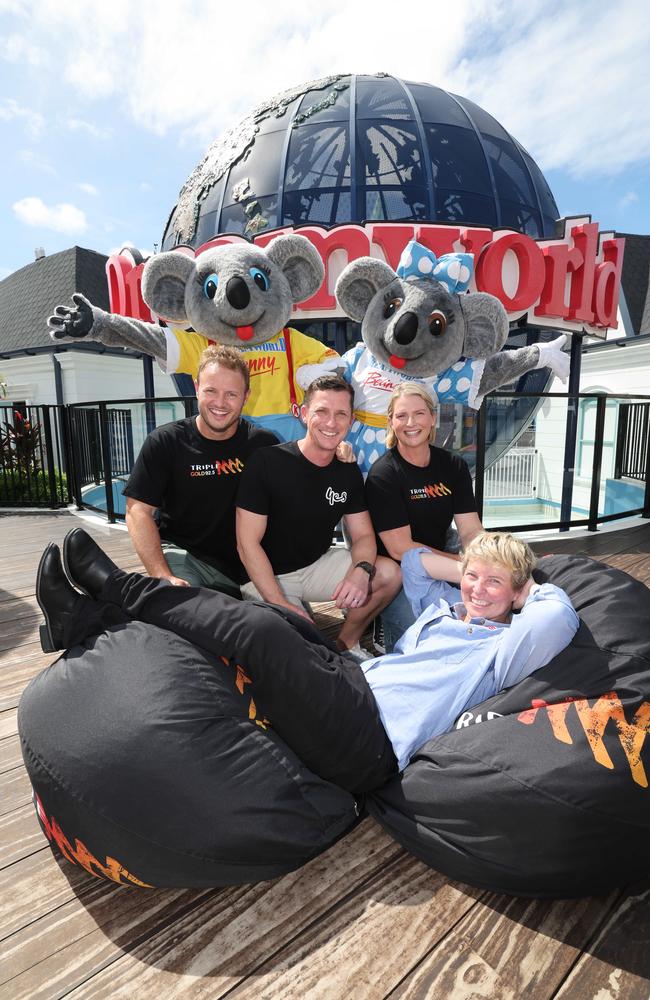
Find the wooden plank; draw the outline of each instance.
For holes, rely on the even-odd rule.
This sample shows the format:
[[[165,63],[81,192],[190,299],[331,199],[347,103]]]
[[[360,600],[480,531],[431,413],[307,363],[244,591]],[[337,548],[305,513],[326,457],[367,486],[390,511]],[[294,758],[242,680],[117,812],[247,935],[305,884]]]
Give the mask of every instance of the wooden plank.
[[[356,1000],[377,1000],[390,994],[415,964],[444,938],[452,926],[475,907],[481,892],[456,885],[410,856],[404,855],[394,865],[380,873],[373,880],[320,920],[307,926],[297,938],[291,941],[228,995],[238,1000],[260,996],[285,1000],[338,1000],[352,995]]]
[[[10,709],[0,713],[0,740],[4,739],[4,738],[16,735],[17,731],[17,713],[15,709]]]
[[[340,898],[357,895],[383,871],[392,871],[404,852],[371,820],[365,820],[360,826],[300,870],[275,881],[211,893],[199,905],[128,949],[129,953],[117,958],[108,967],[89,978],[87,970],[66,970],[66,951],[52,958],[35,982],[22,977],[12,981],[12,999],[47,996],[45,992],[25,992],[23,982],[34,989],[46,981],[60,994],[78,984],[71,994],[76,999],[99,996],[148,998],[202,996],[218,998],[313,922],[328,921]]]
[[[15,768],[23,766],[23,762],[19,736],[15,735],[0,741],[0,775]]]
[[[620,897],[620,890],[603,897],[592,897],[576,900],[523,900],[490,893],[453,928],[439,947],[435,947],[391,995],[391,1000],[407,1000],[436,996],[467,1000],[480,997],[516,1000],[523,996],[544,999],[551,997]]]
[[[25,663],[13,664],[10,669],[0,672],[0,712],[17,707],[21,695],[30,680],[42,671],[44,664],[39,659],[31,659]]]
[[[32,789],[27,773],[23,767],[17,767],[0,775],[0,816],[6,815],[32,802]]]
[[[650,994],[650,893],[646,883],[640,888],[631,887],[611,913],[596,938],[584,952],[556,995],[557,1000],[582,1000],[588,998],[597,998],[601,1000],[648,1000]]]
[[[6,815],[0,817],[0,869],[7,867],[37,851],[46,847],[47,841],[41,829],[31,802],[14,810]]]
[[[19,861],[0,872],[0,940],[3,940],[39,918],[74,900],[85,900],[86,896],[99,888],[106,893],[120,890],[117,884],[102,881],[90,875],[78,865],[73,865],[51,850],[43,837],[43,849]]]
[[[139,891],[99,882],[95,879],[81,901],[77,899],[66,902],[4,941],[0,963],[0,989],[4,987],[13,1000],[60,996],[68,993],[70,984],[82,983],[90,976],[108,966],[123,954],[123,949],[141,939],[145,939],[201,905],[207,897],[217,898],[225,892],[245,894],[247,889],[225,890],[173,890]]]
[[[21,598],[16,598],[12,597],[4,600],[0,599],[0,626],[4,626],[6,623],[33,617],[40,617],[41,614],[35,597]]]

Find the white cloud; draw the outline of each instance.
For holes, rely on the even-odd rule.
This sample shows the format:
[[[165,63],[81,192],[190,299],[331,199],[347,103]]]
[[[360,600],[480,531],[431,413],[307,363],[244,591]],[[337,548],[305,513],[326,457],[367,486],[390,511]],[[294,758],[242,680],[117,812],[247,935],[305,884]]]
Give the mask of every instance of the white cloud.
[[[78,184],[79,189],[85,193],[94,196],[98,196],[99,192],[96,186],[90,183],[82,182]]]
[[[18,219],[27,225],[49,229],[71,235],[83,233],[89,227],[84,212],[75,206],[67,203],[62,203],[49,207],[38,197],[26,197],[14,203],[13,210]]]
[[[140,181],[139,188],[140,192],[144,193],[148,193],[153,190],[153,186],[149,182],[145,181]]]
[[[44,155],[36,152],[32,149],[23,149],[18,151],[17,156],[20,162],[30,168],[35,169],[48,174],[56,175],[57,172],[48,158]]]
[[[100,99],[141,128],[198,146],[199,151],[261,101],[293,85],[333,73],[385,71],[408,80],[438,85],[476,101],[527,147],[543,168],[566,169],[575,176],[611,174],[647,159],[650,149],[650,75],[647,71],[650,31],[646,0],[621,0],[615,5],[596,0],[527,0],[459,0],[443,9],[434,2],[403,13],[392,0],[333,0],[316,10],[297,0],[249,0],[245,7],[206,0],[164,5],[157,0],[112,0],[111,4],[86,4],[81,18],[75,5],[52,0],[25,0],[19,13],[30,20],[30,44],[55,52],[59,69],[51,85],[61,87],[67,101],[71,88],[88,109]],[[87,120],[71,117],[67,125],[103,138],[105,128]]]
[[[647,71],[647,55],[650,42],[650,22],[644,0],[622,0],[616,5],[603,4],[596,0],[583,0],[579,3],[567,4],[528,0],[528,23],[520,24],[521,7],[508,3],[495,7],[496,48],[491,35],[485,38],[483,46],[455,70],[453,82],[459,93],[471,98],[491,113],[531,152],[543,169],[563,168],[574,176],[614,174],[632,164],[647,160],[650,154],[650,76]]]
[[[624,209],[630,206],[639,202],[639,197],[635,191],[629,191],[618,201],[617,205],[618,209]]]
[[[42,131],[44,124],[44,120],[41,114],[19,104],[16,100],[9,98],[4,98],[0,103],[0,121],[20,121],[24,124],[27,131],[32,137],[37,137]]]
[[[70,131],[81,132],[85,133],[96,139],[106,139],[110,134],[111,130],[104,127],[100,127],[95,124],[76,117],[70,117],[65,120],[65,125]]]
[[[49,61],[47,53],[41,48],[33,44],[23,36],[15,33],[0,39],[0,53],[5,60],[12,63],[18,63],[35,67],[43,65]]]

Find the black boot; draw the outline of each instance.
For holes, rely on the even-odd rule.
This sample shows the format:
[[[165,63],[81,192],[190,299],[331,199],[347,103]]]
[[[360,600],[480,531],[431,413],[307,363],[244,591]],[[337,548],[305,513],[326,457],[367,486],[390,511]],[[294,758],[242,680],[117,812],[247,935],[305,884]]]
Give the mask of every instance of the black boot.
[[[66,535],[63,545],[63,563],[67,574],[73,584],[91,598],[99,598],[107,580],[117,572],[121,572],[117,566],[90,536],[82,528],[74,528]]]
[[[45,549],[38,566],[36,585],[36,597],[46,622],[39,627],[41,645],[44,652],[49,653],[66,648],[65,637],[71,623],[79,617],[80,611],[79,605],[87,599],[73,589],[64,573],[61,561],[60,550],[56,544],[50,543]]]

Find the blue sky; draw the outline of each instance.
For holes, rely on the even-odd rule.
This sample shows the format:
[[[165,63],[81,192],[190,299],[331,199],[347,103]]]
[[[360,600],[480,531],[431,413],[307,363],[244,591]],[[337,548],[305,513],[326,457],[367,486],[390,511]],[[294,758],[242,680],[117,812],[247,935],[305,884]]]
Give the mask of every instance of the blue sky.
[[[35,246],[52,253],[75,244],[108,253],[128,241],[148,252],[158,242],[183,182],[214,139],[266,97],[304,81],[339,72],[389,72],[405,79],[432,83],[472,99],[491,113],[530,151],[543,170],[563,215],[591,214],[603,230],[650,233],[650,13],[646,0],[624,0],[613,6],[600,0],[527,0],[460,0],[403,7],[395,3],[333,0],[315,11],[290,0],[229,6],[212,0],[181,0],[167,5],[151,0],[78,0],[73,5],[54,0],[0,0],[0,132],[2,153],[0,278],[33,261]]]

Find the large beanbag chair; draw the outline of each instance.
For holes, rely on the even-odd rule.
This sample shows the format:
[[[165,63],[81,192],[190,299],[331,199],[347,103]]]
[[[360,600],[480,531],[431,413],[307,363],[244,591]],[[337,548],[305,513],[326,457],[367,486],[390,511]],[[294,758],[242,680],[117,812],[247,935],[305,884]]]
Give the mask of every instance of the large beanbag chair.
[[[173,634],[138,622],[112,629],[82,646],[74,647],[30,683],[19,705],[19,726],[25,763],[34,789],[37,812],[47,838],[69,859],[96,875],[128,884],[152,886],[203,887],[252,882],[282,876],[321,852],[355,822],[357,815],[354,797],[310,772],[259,715],[244,671],[217,659]]]
[[[405,772],[368,798],[368,810],[407,849],[433,867],[451,877],[484,888],[518,895],[562,897],[597,894],[648,875],[650,862],[650,590],[626,574],[582,557],[557,555],[542,558],[535,576],[566,589],[582,621],[572,643],[548,664],[518,684],[460,715],[455,729],[426,743],[411,761]]]

